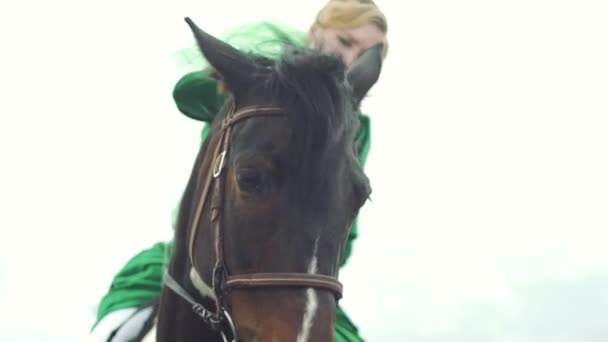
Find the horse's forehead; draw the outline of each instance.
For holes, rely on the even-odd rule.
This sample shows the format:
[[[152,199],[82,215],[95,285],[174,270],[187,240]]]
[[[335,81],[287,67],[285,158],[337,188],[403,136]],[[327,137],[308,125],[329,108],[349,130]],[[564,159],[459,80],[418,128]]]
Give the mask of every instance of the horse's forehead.
[[[287,147],[289,134],[286,117],[266,117],[262,116],[249,119],[239,124],[234,131],[236,139],[234,141],[235,147],[242,149],[258,149],[267,152],[279,152]]]

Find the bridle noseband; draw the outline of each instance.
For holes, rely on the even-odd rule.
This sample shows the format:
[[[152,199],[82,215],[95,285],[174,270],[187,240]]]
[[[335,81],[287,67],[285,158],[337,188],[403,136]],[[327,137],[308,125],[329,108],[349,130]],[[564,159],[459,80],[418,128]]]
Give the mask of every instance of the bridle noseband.
[[[223,171],[230,148],[230,136],[232,128],[235,124],[250,118],[270,116],[280,117],[284,115],[284,110],[277,107],[248,107],[236,112],[233,105],[221,123],[221,135],[212,155],[212,169],[207,171],[204,179],[202,196],[198,202],[189,233],[188,252],[193,269],[197,272],[194,260],[194,245],[203,209],[206,203],[211,186],[213,186],[213,191],[211,199],[211,221],[214,237],[216,261],[213,271],[212,289],[215,295],[215,312],[206,309],[184,290],[166,271],[164,283],[181,297],[192,304],[194,312],[199,316],[212,328],[220,333],[224,341],[228,342],[226,330],[230,333],[233,342],[238,340],[234,324],[225,306],[226,293],[233,288],[274,287],[314,288],[330,290],[338,301],[342,296],[342,284],[334,277],[323,275],[303,273],[259,273],[230,275],[224,262],[223,239],[221,224],[223,197],[224,175]]]

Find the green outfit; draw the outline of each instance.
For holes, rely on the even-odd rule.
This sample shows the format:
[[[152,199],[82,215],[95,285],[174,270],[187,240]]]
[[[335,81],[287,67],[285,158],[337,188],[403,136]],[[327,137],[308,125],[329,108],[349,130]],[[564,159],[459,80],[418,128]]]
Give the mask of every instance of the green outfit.
[[[108,293],[103,298],[98,309],[97,323],[110,312],[120,309],[139,306],[155,300],[160,296],[162,285],[162,274],[170,256],[172,243],[159,242],[150,248],[135,255],[114,278]],[[201,138],[203,142],[207,137],[210,124],[226,99],[225,95],[219,94],[217,81],[209,75],[209,67],[200,59],[195,71],[187,73],[174,86],[173,97],[179,111],[190,118],[204,122]],[[281,53],[282,43],[285,42],[302,47],[305,43],[305,37],[302,33],[294,31],[266,22],[242,26],[223,39],[243,52],[261,54],[267,57],[276,57]],[[338,305],[335,332],[336,342],[351,342],[364,341],[358,335],[357,329]],[[360,126],[355,142],[361,164],[364,165],[370,148],[370,118],[363,114],[359,114]],[[349,234],[341,263],[342,267],[351,255],[353,241],[357,238],[357,225],[356,220]],[[189,59],[186,63],[190,65],[196,64],[192,59],[201,58],[197,49],[181,51],[181,59]]]

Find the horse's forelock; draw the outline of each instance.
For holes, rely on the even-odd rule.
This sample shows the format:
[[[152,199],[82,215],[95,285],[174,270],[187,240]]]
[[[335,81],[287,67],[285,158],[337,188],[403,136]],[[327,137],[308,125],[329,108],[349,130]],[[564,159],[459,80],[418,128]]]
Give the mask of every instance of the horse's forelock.
[[[352,147],[356,125],[356,119],[345,81],[345,66],[339,57],[327,55],[313,50],[292,48],[287,50],[283,57],[277,61],[266,76],[265,83],[269,92],[286,111],[291,138],[288,149],[289,159],[294,161],[291,166],[297,178],[302,180],[301,185],[303,192],[314,190],[313,184],[318,184],[318,178],[327,174],[339,161],[338,154],[345,153],[343,149]]]

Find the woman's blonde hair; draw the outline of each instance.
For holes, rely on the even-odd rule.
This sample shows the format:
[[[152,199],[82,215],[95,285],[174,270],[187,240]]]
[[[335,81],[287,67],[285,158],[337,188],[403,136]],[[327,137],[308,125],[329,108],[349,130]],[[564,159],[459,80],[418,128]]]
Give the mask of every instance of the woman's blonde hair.
[[[322,28],[329,28],[339,30],[349,30],[368,23],[372,23],[378,27],[382,33],[387,34],[388,28],[386,17],[373,0],[329,0],[327,4],[318,12],[314,25],[317,25]],[[386,57],[388,50],[388,39],[384,45],[384,49],[383,56]]]

